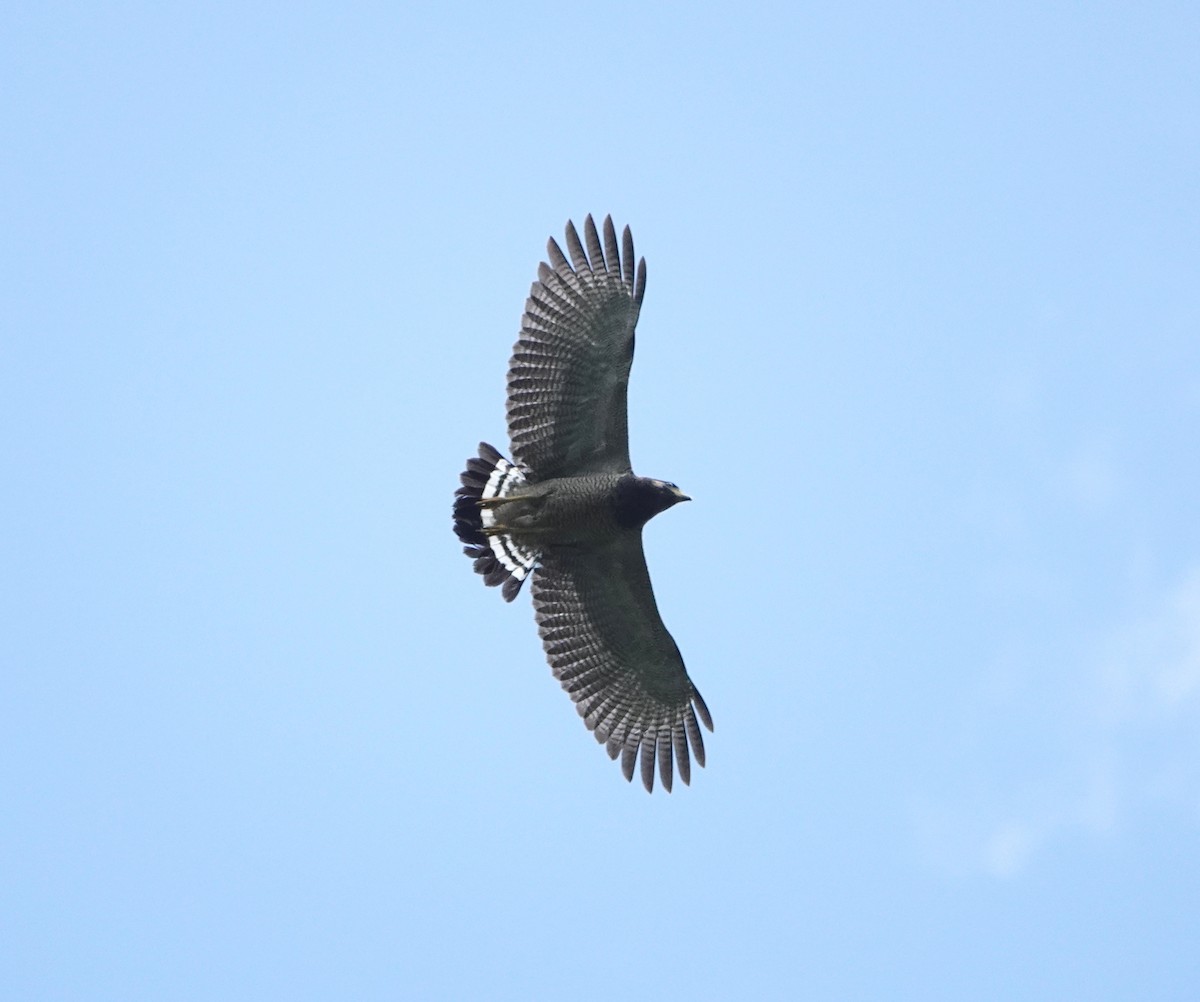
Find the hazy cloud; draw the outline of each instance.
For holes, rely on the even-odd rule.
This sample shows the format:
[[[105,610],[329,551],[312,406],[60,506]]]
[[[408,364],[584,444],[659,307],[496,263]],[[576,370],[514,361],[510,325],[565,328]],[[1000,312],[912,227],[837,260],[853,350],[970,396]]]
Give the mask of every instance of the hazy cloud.
[[[955,800],[942,797],[914,809],[915,837],[931,864],[951,872],[983,871],[1001,879],[1011,877],[1070,837],[1117,837],[1147,815],[1163,812],[1200,822],[1200,566],[1194,567],[1140,613],[1098,638],[1089,659],[1082,660],[1062,713],[1048,714],[1046,726],[1061,732],[1046,735],[1045,746],[1056,750],[1035,772],[1027,762],[1018,773],[979,782],[989,792]],[[1031,689],[1016,698],[1030,699]]]

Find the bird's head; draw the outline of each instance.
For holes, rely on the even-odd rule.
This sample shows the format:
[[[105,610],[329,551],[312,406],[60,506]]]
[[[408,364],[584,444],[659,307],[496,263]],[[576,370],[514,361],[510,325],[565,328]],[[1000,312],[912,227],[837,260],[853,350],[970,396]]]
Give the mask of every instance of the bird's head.
[[[659,480],[651,480],[651,482],[658,493],[666,502],[661,510],[680,502],[691,500],[690,496],[683,493],[677,485],[670,482]]]
[[[677,485],[666,481],[629,475],[618,486],[615,498],[617,519],[620,524],[631,527],[644,525],[653,516],[682,501],[690,500],[689,496],[683,493]]]

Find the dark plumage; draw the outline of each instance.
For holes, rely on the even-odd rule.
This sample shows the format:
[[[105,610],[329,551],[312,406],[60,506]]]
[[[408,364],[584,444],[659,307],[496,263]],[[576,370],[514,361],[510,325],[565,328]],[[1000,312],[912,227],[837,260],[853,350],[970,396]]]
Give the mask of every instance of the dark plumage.
[[[572,223],[565,228],[569,260],[552,238],[531,290],[509,366],[507,416],[513,463],[485,443],[467,463],[454,503],[454,528],[477,572],[511,602],[530,576],[535,615],[548,661],[585,722],[613,758],[620,756],[625,779],[632,779],[639,756],[642,781],[652,791],[656,765],[663,787],[670,791],[675,770],[688,784],[691,760],[705,764],[701,724],[712,730],[710,715],[658,613],[642,547],[642,528],[652,516],[688,498],[674,484],[633,475],[628,452],[627,391],[635,329],[647,279],[644,258],[635,267],[632,235],[626,226],[620,246],[610,217],[604,220],[603,243],[590,214],[585,221],[583,242]]]

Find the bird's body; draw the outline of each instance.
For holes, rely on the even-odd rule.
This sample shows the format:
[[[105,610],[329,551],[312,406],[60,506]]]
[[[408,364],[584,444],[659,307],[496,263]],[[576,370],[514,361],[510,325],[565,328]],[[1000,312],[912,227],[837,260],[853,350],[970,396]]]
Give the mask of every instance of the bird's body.
[[[686,498],[663,482],[627,474],[592,474],[579,477],[563,477],[520,485],[509,494],[480,504],[492,513],[494,520],[485,530],[485,535],[510,534],[521,540],[540,545],[576,545],[601,543],[619,531],[639,529],[655,514]]]
[[[504,527],[520,538],[543,545],[572,545],[601,540],[618,527],[618,513],[612,498],[622,477],[616,474],[597,474],[584,477],[561,477],[522,485],[493,505],[487,505],[495,517],[495,522],[489,529]]]
[[[634,476],[629,463],[626,402],[635,328],[645,286],[645,260],[634,271],[632,238],[627,227],[619,248],[611,218],[605,219],[603,247],[591,216],[585,221],[586,250],[571,222],[566,231],[571,263],[552,239],[547,246],[552,265],[540,265],[509,366],[507,415],[514,463],[485,443],[468,462],[454,504],[455,530],[486,584],[499,585],[510,602],[531,575],[535,614],[548,660],[588,726],[631,780],[639,754],[643,784],[652,790],[656,763],[664,788],[671,789],[674,766],[688,783],[691,757],[703,766],[704,750],[698,720],[711,730],[710,716],[658,614],[642,548],[642,527],[656,514],[687,498],[673,483]]]

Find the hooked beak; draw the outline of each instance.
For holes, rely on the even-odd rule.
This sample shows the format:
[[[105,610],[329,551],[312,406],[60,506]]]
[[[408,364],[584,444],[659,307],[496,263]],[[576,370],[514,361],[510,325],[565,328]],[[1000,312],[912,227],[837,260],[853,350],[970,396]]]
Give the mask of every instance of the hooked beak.
[[[678,487],[671,489],[677,501],[678,502],[689,501],[693,499],[681,491]]]

